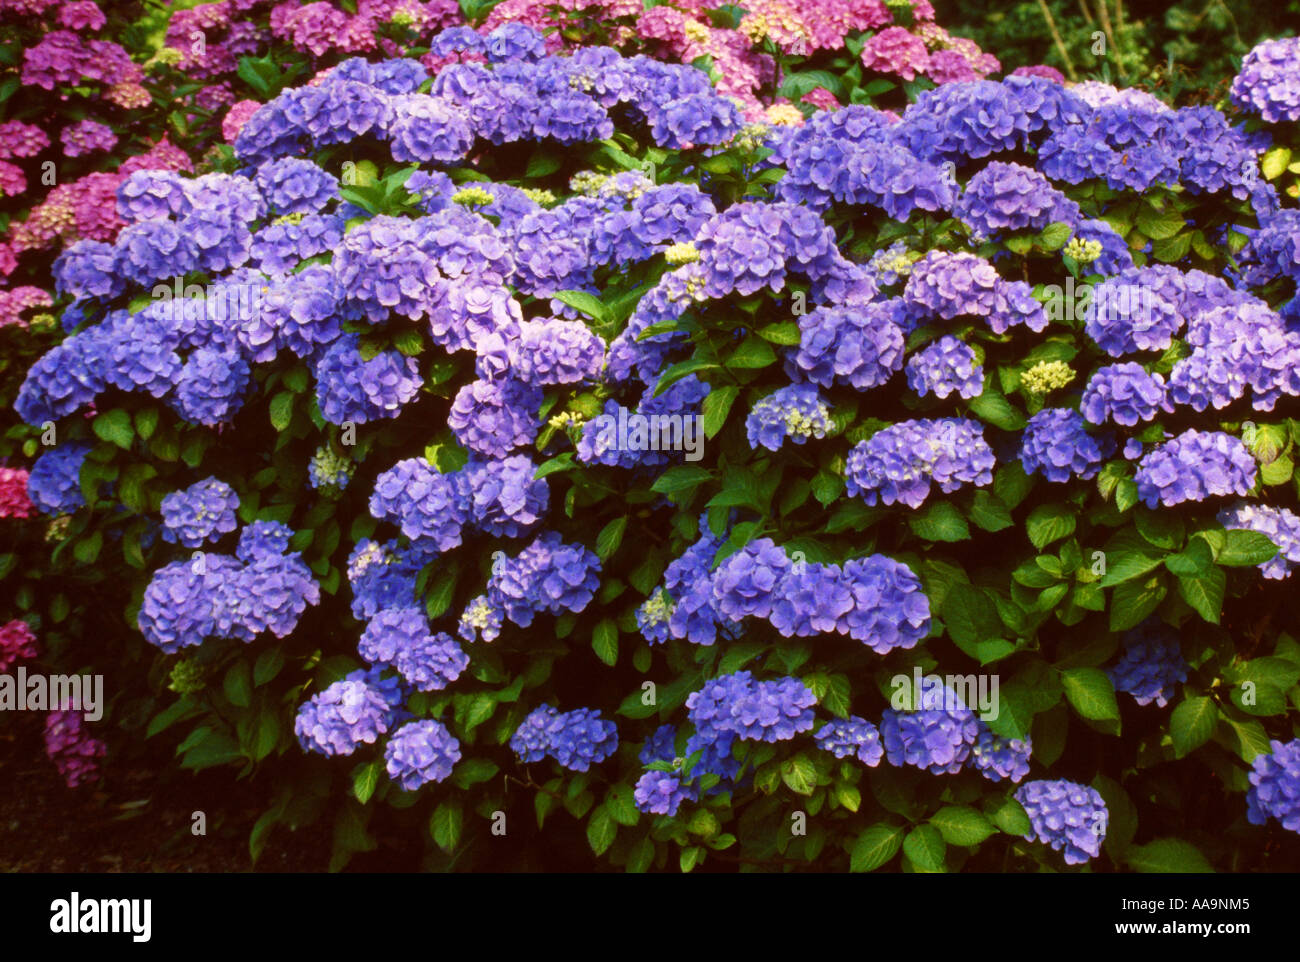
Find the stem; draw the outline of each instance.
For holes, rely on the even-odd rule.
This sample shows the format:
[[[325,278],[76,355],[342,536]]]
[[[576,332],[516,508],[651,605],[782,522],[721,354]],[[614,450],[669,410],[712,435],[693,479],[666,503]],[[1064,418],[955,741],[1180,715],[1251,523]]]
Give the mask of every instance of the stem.
[[[1038,0],[1038,4],[1060,55],[1065,65],[1066,73],[1070,80],[1077,81],[1077,75],[1055,22],[1045,0]]]
[[[1078,4],[1086,22],[1090,25],[1094,23],[1094,19],[1088,6],[1086,0],[1078,0]]]
[[[1121,80],[1127,76],[1120,51],[1116,43],[1107,6],[1107,0],[1098,0],[1098,10],[1103,30],[1106,36],[1111,49],[1114,53],[1114,60],[1117,72]]]

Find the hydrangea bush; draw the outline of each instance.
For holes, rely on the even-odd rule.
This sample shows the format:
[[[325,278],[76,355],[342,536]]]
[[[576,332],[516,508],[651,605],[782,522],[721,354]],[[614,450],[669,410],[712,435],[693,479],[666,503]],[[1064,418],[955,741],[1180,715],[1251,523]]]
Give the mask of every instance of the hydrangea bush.
[[[1294,864],[1298,849],[1295,747],[1300,645],[1289,633],[1289,578],[1300,549],[1293,453],[1300,434],[1300,330],[1294,209],[1263,168],[1273,135],[1212,108],[1172,109],[1139,91],[959,72],[892,115],[861,102],[761,124],[699,68],[593,46],[564,49],[513,21],[482,35],[451,27],[429,41],[447,62],[348,59],[311,84],[286,88],[243,120],[230,155],[202,175],[140,169],[117,188],[118,236],[69,244],[52,267],[66,338],[29,367],[14,410],[52,440],[26,479],[32,511],[69,517],[55,554],[115,572],[116,606],[153,652],[153,684],[180,697],[131,702],[146,733],[176,735],[181,765],[288,773],[250,840],[255,858],[273,827],[332,817],[335,867],[373,846],[377,826],[429,839],[429,867],[516,866],[566,838],[628,871],[709,865],[906,871],[1238,868]]]

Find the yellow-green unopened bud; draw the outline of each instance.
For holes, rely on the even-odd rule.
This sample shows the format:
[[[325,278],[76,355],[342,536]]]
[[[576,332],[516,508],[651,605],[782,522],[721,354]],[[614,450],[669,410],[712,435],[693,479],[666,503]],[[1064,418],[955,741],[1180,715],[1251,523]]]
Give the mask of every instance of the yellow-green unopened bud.
[[[541,206],[548,207],[555,204],[557,199],[551,191],[542,189],[530,188],[525,188],[522,192],[529,198]]]
[[[582,425],[586,420],[584,416],[577,412],[565,411],[551,417],[548,422],[551,427],[562,430]]]
[[[474,186],[463,188],[455,193],[452,198],[453,202],[468,206],[488,205],[494,202],[494,196],[483,188]]]
[[[698,250],[693,243],[689,242],[671,244],[664,252],[666,261],[669,265],[678,266],[698,261],[700,255]]]
[[[297,224],[301,222],[306,215],[302,212],[295,212],[297,213],[286,214],[276,218],[272,223],[275,224]]]
[[[1089,264],[1098,259],[1104,250],[1100,241],[1094,240],[1081,241],[1078,237],[1069,241],[1063,250],[1064,255],[1073,259],[1082,264]]]
[[[587,196],[595,196],[601,187],[608,179],[608,175],[598,173],[594,171],[582,171],[574,174],[569,183],[570,189],[577,193]]]
[[[68,531],[72,520],[71,515],[61,515],[51,520],[46,528],[45,539],[48,542],[59,542],[66,540]]]
[[[186,694],[200,691],[204,686],[205,671],[193,660],[188,659],[177,662],[172,668],[167,686],[170,690],[179,694]]]
[[[1030,392],[1036,394],[1044,394],[1067,385],[1073,380],[1075,373],[1064,361],[1055,360],[1037,363],[1022,374],[1021,383]]]
[[[145,63],[146,69],[159,65],[174,65],[180,62],[182,58],[182,52],[176,48],[163,46]]]
[[[742,149],[748,151],[754,151],[765,143],[771,130],[770,125],[763,123],[752,123],[744,126],[735,136],[733,143]]]

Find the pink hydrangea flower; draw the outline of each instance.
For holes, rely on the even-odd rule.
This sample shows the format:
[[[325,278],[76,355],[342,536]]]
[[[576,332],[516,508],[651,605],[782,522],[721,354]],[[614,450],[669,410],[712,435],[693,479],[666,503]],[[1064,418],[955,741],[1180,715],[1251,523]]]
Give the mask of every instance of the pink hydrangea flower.
[[[0,673],[5,673],[20,662],[36,658],[38,654],[35,636],[27,622],[22,620],[13,620],[0,627]],[[0,472],[11,470],[0,468]],[[20,472],[25,476],[27,472]]]
[[[228,143],[233,143],[243,126],[262,105],[256,101],[252,100],[244,100],[234,103],[227,112],[222,122],[222,137]]]
[[[803,102],[811,104],[819,110],[835,110],[841,106],[835,96],[827,89],[823,87],[816,87],[803,96]]]
[[[864,45],[862,52],[862,64],[869,69],[884,73],[896,74],[906,80],[914,80],[917,75],[929,70],[929,57],[924,40],[901,27],[889,27],[871,37]]]
[[[14,197],[26,191],[26,179],[21,169],[12,163],[5,161],[0,161],[0,196]]]
[[[57,710],[47,713],[44,737],[47,755],[54,763],[69,788],[75,788],[85,783],[98,781],[100,776],[98,760],[106,754],[106,743],[90,737],[80,713],[69,710]]]
[[[8,291],[0,290],[0,328],[11,326],[27,327],[27,322],[22,316],[23,312],[33,307],[48,307],[52,305],[52,300],[49,294],[41,288],[30,286],[20,286]]]
[[[0,160],[15,157],[25,158],[34,156],[50,145],[49,138],[39,127],[15,120],[0,124]]]
[[[106,125],[86,118],[63,129],[61,136],[65,156],[75,157],[99,151],[110,151],[116,144],[118,138],[111,128]]]
[[[69,0],[60,9],[58,13],[58,21],[60,25],[72,30],[98,30],[106,24],[106,17],[94,0]]]
[[[1047,79],[1059,84],[1064,84],[1065,78],[1063,74],[1055,68],[1044,64],[1039,64],[1017,68],[1011,72],[1011,76],[1032,76]]]

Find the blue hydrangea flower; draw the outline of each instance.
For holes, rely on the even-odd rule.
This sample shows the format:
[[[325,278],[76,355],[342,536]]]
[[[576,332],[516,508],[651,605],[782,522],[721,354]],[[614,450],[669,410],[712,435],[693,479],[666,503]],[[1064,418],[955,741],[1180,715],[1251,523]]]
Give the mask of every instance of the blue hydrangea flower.
[[[796,563],[786,574],[774,591],[775,598],[770,615],[771,623],[784,637],[810,637],[817,634],[836,630],[844,617],[854,606],[854,599],[838,565],[826,565],[815,563]]]
[[[905,565],[883,555],[878,554],[845,562],[840,575],[852,598],[852,605],[839,621],[837,631],[863,643],[879,654],[884,655],[897,648],[910,649],[929,633],[931,625],[930,605],[919,578]]]
[[[963,419],[918,420],[901,422],[886,428],[851,448],[846,465],[846,488],[850,496],[861,495],[868,504],[875,505],[878,498],[885,504],[901,503],[916,509],[926,500],[934,483],[948,494],[967,484],[983,486],[991,483],[995,459],[978,423]]]
[[[524,762],[536,762],[549,755],[563,767],[574,771],[585,772],[594,764],[602,762],[616,751],[618,743],[617,729],[615,723],[602,719],[598,711],[584,708],[562,713],[544,703],[527,716],[510,741],[511,748]]]
[[[1032,742],[1027,736],[1024,740],[1004,738],[996,735],[982,724],[978,738],[971,750],[972,766],[991,781],[998,782],[1005,778],[1014,783],[1020,782],[1029,772],[1029,761],[1032,750]]]
[[[295,721],[294,730],[304,750],[330,755],[350,755],[363,744],[373,744],[379,736],[388,732],[393,720],[393,710],[383,691],[375,685],[364,680],[364,673],[358,671],[326,688],[301,706]]]
[[[799,349],[787,363],[787,371],[792,377],[798,374],[823,387],[829,387],[836,381],[849,384],[860,392],[882,385],[903,365],[904,337],[900,323],[902,301],[875,302],[853,307],[820,307],[799,318],[800,340]]]
[[[680,773],[650,770],[641,775],[634,788],[634,802],[638,810],[647,814],[676,815],[682,801],[695,801],[699,794],[683,777]]]
[[[751,542],[739,551],[724,560],[713,575],[712,584],[714,597],[720,611],[731,620],[739,621],[748,616],[766,618],[771,615],[777,589],[791,569],[791,561],[783,549],[768,538],[761,538]]]
[[[282,555],[287,553],[294,532],[287,525],[272,521],[254,521],[241,531],[236,550],[236,558],[248,564],[257,558],[268,555]]]
[[[947,688],[936,675],[924,680],[916,707],[908,711],[889,709],[883,713],[880,730],[888,761],[895,766],[911,765],[936,774],[952,774],[960,771],[970,756],[979,734],[979,720],[954,692]]]
[[[531,444],[541,425],[537,413],[542,401],[542,389],[513,380],[484,381],[476,380],[467,384],[458,391],[447,418],[447,423],[460,443],[471,450],[490,458],[505,458],[516,448]]]
[[[85,504],[80,481],[80,469],[93,446],[84,442],[66,442],[44,452],[36,461],[30,471],[27,488],[28,496],[37,509],[48,516],[74,512]]]
[[[1247,495],[1256,481],[1257,464],[1241,440],[1220,432],[1201,432],[1191,429],[1155,448],[1142,458],[1135,476],[1139,497],[1150,509],[1161,503],[1167,507],[1188,501],[1201,501],[1210,496]]]
[[[251,381],[251,368],[237,352],[202,348],[192,353],[181,370],[170,405],[188,422],[210,426],[228,423],[243,405],[245,393]]]
[[[390,777],[399,784],[404,791],[413,791],[425,784],[441,782],[451,775],[454,765],[461,759],[460,744],[444,725],[435,720],[423,719],[408,722],[393,733],[385,747],[386,770]]]
[[[437,98],[422,94],[414,93],[410,95],[392,98],[393,117],[388,129],[393,159],[400,162],[455,164],[463,160],[474,144],[474,132],[466,112]]]
[[[537,613],[561,614],[566,611],[581,612],[591,600],[599,584],[600,561],[595,554],[581,545],[564,544],[557,532],[545,532],[513,558],[502,558],[494,569],[488,585],[488,600],[492,607],[502,610],[508,619],[520,627],[529,627]]]
[[[195,549],[210,540],[217,540],[223,534],[235,531],[237,524],[235,512],[239,506],[239,498],[231,487],[212,476],[182,490],[173,492],[164,497],[161,504],[164,528],[163,540]]]
[[[969,226],[977,238],[994,238],[1006,232],[1026,229],[1038,231],[1054,222],[1075,223],[1081,215],[1078,205],[1052,186],[1041,173],[1018,164],[994,161],[988,164],[972,177],[954,206],[954,214]]]
[[[1257,114],[1269,123],[1300,120],[1300,68],[1296,65],[1300,57],[1300,38],[1286,38],[1264,41],[1253,48],[1244,59],[1239,72],[1232,83],[1231,94],[1233,103],[1245,110]]]
[[[942,400],[955,392],[961,397],[967,399],[978,396],[983,391],[983,369],[977,362],[975,351],[958,338],[945,335],[910,358],[906,367],[909,387],[919,395],[933,394]]]
[[[1300,738],[1286,743],[1276,740],[1270,740],[1271,753],[1257,755],[1252,764],[1253,770],[1248,776],[1251,786],[1247,793],[1247,817],[1250,824],[1265,825],[1270,817],[1276,818],[1287,831],[1300,833]]]
[[[535,479],[536,465],[526,455],[516,455],[500,460],[486,460],[472,459],[463,470],[468,498],[467,510],[471,522],[490,536],[519,538],[535,525],[547,511],[549,500],[549,489],[545,479]]]
[[[404,405],[414,399],[423,383],[416,360],[394,351],[383,351],[368,360],[362,359],[357,334],[345,334],[332,344],[317,361],[314,371],[317,382],[317,397],[323,417],[331,423],[340,425],[346,422],[365,423],[375,419],[397,417]]]
[[[1164,379],[1158,374],[1149,374],[1141,364],[1126,362],[1100,368],[1090,378],[1080,404],[1080,411],[1092,424],[1101,424],[1109,420],[1121,425],[1132,427],[1143,421],[1153,420],[1161,409],[1171,413],[1172,407],[1167,400]]]
[[[809,437],[822,438],[831,426],[830,409],[813,384],[796,384],[778,390],[756,402],[746,420],[746,429],[750,445],[754,448],[761,446],[773,451],[779,450],[787,436],[797,444],[803,444]]]
[[[1182,655],[1177,636],[1173,631],[1157,623],[1149,622],[1125,634],[1125,648],[1118,662],[1106,670],[1116,690],[1132,694],[1137,704],[1145,706],[1154,701],[1158,707],[1165,707],[1179,684],[1187,679],[1188,666]]]
[[[1050,481],[1059,483],[1068,481],[1075,476],[1086,480],[1095,476],[1100,469],[1103,461],[1114,450],[1114,442],[1108,436],[1094,437],[1087,432],[1087,424],[1078,412],[1063,408],[1046,408],[1030,418],[1022,436],[1019,456],[1026,474],[1041,473]]]
[[[1042,842],[1063,853],[1066,864],[1081,864],[1098,856],[1106,833],[1109,814],[1105,802],[1096,790],[1088,786],[1062,779],[1053,781],[1042,780],[1025,783],[1016,791],[1014,797],[1024,808],[1031,822],[1032,834],[1025,836],[1026,840]]]
[[[884,756],[884,749],[877,726],[857,716],[850,716],[845,719],[833,720],[822,727],[816,734],[816,742],[819,749],[832,753],[836,758],[855,757],[863,764],[869,767],[876,767]]]
[[[403,460],[378,476],[369,504],[370,514],[378,520],[388,520],[400,526],[402,533],[412,540],[426,539],[441,553],[461,545],[463,527],[468,519],[467,490],[465,478],[458,474],[441,474],[424,457]]]

